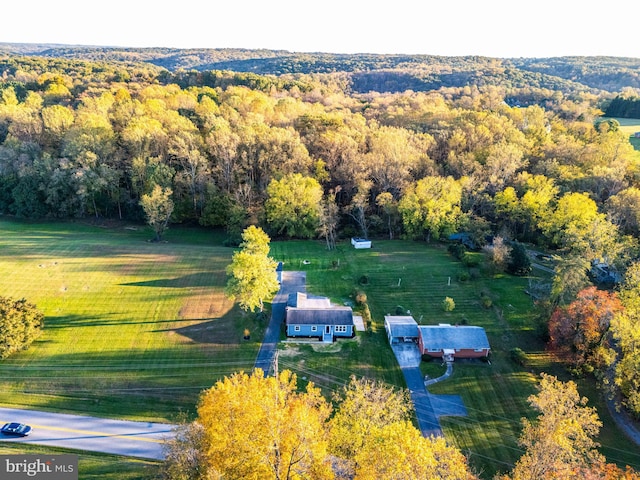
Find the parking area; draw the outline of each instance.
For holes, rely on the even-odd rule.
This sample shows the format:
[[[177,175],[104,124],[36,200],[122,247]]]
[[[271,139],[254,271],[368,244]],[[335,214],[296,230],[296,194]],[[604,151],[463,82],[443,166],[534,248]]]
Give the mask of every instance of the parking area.
[[[401,368],[406,367],[419,367],[421,361],[421,357],[418,346],[412,342],[408,342],[404,343],[400,343],[392,345],[392,349],[396,357]]]

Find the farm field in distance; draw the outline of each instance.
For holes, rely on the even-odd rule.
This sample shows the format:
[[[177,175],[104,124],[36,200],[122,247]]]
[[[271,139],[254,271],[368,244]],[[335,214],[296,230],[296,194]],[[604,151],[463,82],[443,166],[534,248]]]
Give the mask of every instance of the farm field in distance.
[[[222,233],[176,226],[169,230],[163,243],[149,243],[152,235],[146,228],[114,223],[101,226],[79,223],[36,223],[0,220],[0,294],[26,298],[45,312],[45,331],[30,349],[0,362],[0,405],[153,421],[174,421],[183,413],[193,415],[200,391],[210,387],[218,378],[252,368],[265,325],[239,309],[222,294],[226,280],[225,270],[234,249],[224,246]],[[531,281],[548,281],[548,278],[518,278],[491,271],[476,252],[478,265],[469,269],[453,258],[443,244],[375,239],[371,250],[354,250],[346,239],[330,252],[321,241],[271,241],[271,257],[284,263],[284,269],[306,271],[308,292],[329,297],[336,303],[353,304],[355,290],[366,292],[373,320],[369,330],[352,339],[328,345],[281,343],[278,367],[296,372],[300,385],[311,380],[330,396],[354,375],[370,377],[400,388],[405,384],[382,327],[385,314],[408,310],[422,324],[442,323],[478,325],[486,329],[493,351],[491,363],[456,363],[453,378],[429,388],[434,393],[461,394],[470,416],[442,420],[446,437],[466,454],[483,479],[510,468],[522,453],[517,444],[522,417],[532,417],[526,399],[534,392],[538,372],[544,371],[569,379],[546,353],[536,328],[536,317],[531,298],[525,293]],[[640,457],[612,424],[595,391],[586,381],[579,383],[581,393],[590,397],[605,425],[600,440],[610,460],[640,468]],[[524,349],[529,360],[525,368],[511,361],[509,351],[515,347]],[[437,362],[423,363],[423,371],[434,377],[444,370]],[[445,314],[440,305],[446,295],[454,299],[456,308]],[[242,340],[244,328],[251,330],[251,341]],[[484,309],[482,299],[491,298],[491,306]]]
[[[620,130],[625,133],[629,135],[629,140],[636,150],[640,150],[640,138],[633,137],[635,132],[640,132],[640,119],[626,118],[614,117],[610,117],[620,123]]]

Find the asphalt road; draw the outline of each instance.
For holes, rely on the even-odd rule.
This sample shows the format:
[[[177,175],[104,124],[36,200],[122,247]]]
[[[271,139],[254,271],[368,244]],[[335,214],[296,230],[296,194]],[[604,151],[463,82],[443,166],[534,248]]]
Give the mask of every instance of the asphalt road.
[[[0,425],[9,422],[20,422],[32,426],[32,434],[23,438],[0,435],[0,441],[5,441],[62,447],[74,449],[159,460],[163,459],[163,442],[173,435],[172,429],[176,426],[170,424],[124,421],[37,411],[0,408]]]

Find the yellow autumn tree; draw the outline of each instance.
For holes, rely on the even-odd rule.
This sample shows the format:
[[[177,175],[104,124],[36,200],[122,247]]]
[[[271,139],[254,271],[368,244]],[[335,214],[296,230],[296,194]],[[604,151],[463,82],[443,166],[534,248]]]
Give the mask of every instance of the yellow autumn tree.
[[[334,401],[338,406],[331,422],[331,449],[336,456],[347,460],[354,460],[373,431],[390,424],[409,420],[411,415],[410,400],[406,391],[392,389],[379,382],[364,378],[358,378],[352,376],[349,383],[339,392],[334,395]]]
[[[233,253],[232,262],[227,267],[228,282],[225,292],[232,299],[238,299],[240,307],[246,311],[254,311],[257,307],[262,312],[264,307],[264,300],[278,291],[279,287],[276,270],[277,263],[268,255],[270,238],[261,228],[252,225],[243,230],[242,237],[243,241],[240,245],[241,249]]]
[[[293,480],[307,478],[322,480],[334,477],[328,460],[326,422],[331,412],[331,408],[321,395],[319,390],[310,383],[304,392],[298,393],[296,376],[289,371],[284,371],[276,377],[265,377],[261,369],[256,369],[252,374],[238,373],[219,381],[202,396],[198,410],[198,422],[203,428],[202,448],[206,474],[201,478],[218,479]]]
[[[256,369],[254,374],[238,373],[219,381],[202,395],[196,421],[180,426],[165,448],[164,478],[168,480],[272,479],[283,480],[322,480],[326,479],[371,480],[385,479],[400,480],[426,479],[431,480],[473,480],[478,478],[471,473],[464,455],[443,438],[424,438],[411,421],[411,409],[406,390],[392,389],[379,382],[354,377],[333,399],[336,403],[335,415],[331,418],[332,408],[312,383],[302,392],[297,391],[296,376],[287,370],[275,377],[264,377],[262,370]]]
[[[353,378],[334,399],[337,404],[336,412],[331,421],[330,448],[335,457],[334,465],[339,466],[338,477],[357,480],[402,479],[466,480],[475,478],[469,471],[467,460],[461,452],[441,438],[425,438],[411,421],[411,403],[405,390],[395,390],[379,382]]]
[[[539,415],[536,421],[523,420],[524,428],[520,438],[520,444],[526,451],[516,464],[511,477],[514,480],[577,478],[574,472],[590,470],[594,466],[602,464],[604,459],[597,450],[597,444],[594,440],[602,425],[594,408],[587,406],[587,398],[580,397],[575,382],[561,382],[555,377],[543,373],[539,388],[539,393],[529,397],[529,402]]]
[[[397,479],[470,480],[477,478],[470,472],[466,458],[459,450],[452,446],[442,437],[424,437],[412,423],[406,421],[393,423],[380,428],[374,428],[360,450],[356,454],[355,458],[357,466],[353,480]]]

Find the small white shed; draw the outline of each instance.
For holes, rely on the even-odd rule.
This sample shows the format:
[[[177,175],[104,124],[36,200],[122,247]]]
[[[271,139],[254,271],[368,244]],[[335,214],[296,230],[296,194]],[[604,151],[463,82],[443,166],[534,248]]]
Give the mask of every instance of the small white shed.
[[[360,238],[352,238],[351,240],[351,244],[357,249],[362,249],[371,248],[371,240]]]

